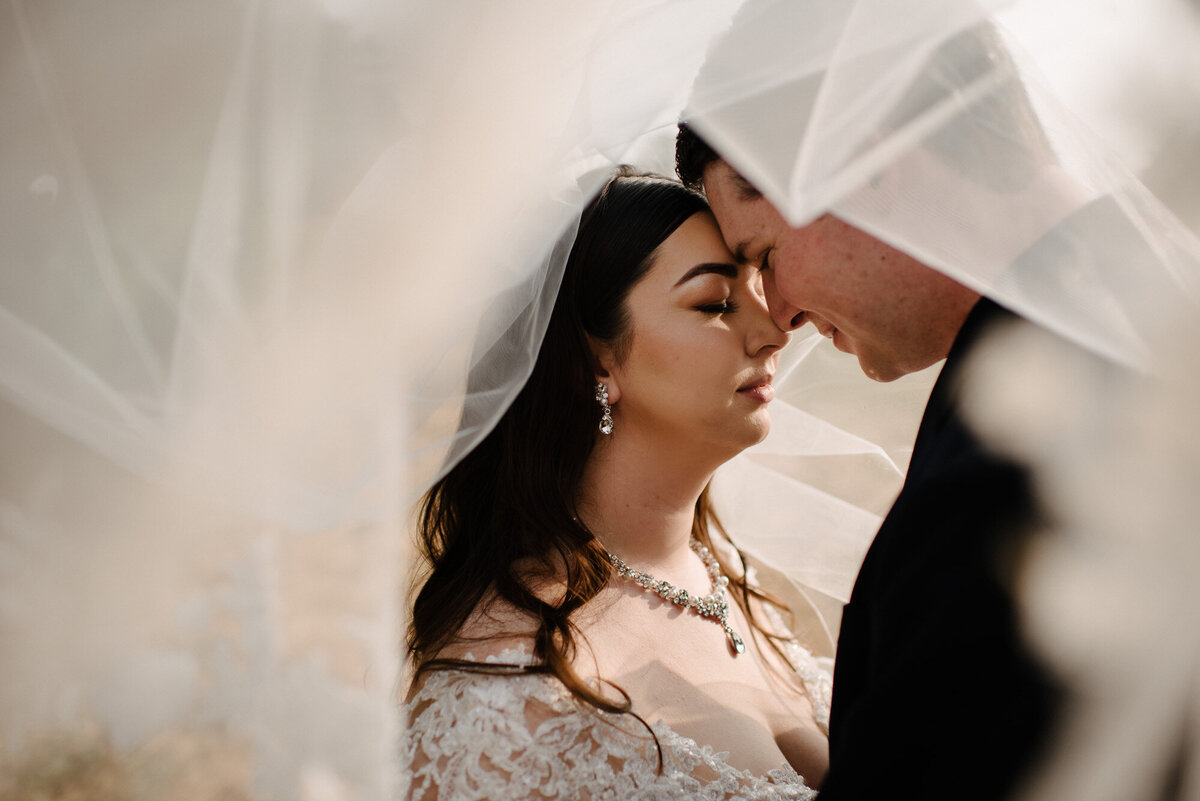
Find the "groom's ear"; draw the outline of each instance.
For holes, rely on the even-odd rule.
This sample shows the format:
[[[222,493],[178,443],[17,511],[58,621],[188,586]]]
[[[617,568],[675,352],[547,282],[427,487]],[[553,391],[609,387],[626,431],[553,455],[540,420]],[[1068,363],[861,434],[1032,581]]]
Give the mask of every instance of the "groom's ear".
[[[617,377],[619,362],[612,346],[588,335],[588,342],[591,353],[592,370],[596,383],[606,383],[610,404],[614,404],[619,400],[620,394],[619,382]]]

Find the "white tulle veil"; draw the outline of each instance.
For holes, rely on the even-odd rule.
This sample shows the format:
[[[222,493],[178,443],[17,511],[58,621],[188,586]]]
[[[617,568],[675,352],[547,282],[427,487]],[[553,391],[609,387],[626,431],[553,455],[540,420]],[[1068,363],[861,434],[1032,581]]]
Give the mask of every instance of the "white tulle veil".
[[[0,242],[0,418],[6,450],[0,493],[0,758],[22,766],[65,746],[45,734],[90,732],[86,747],[132,764],[209,765],[208,778],[276,798],[384,798],[391,788],[412,500],[486,433],[529,375],[581,208],[616,163],[671,173],[675,122],[684,116],[797,224],[829,209],[1096,353],[1152,374],[1169,303],[1196,297],[1199,247],[1191,236],[1056,105],[988,23],[993,4],[948,0],[901,5],[883,0],[654,0],[646,2],[388,3],[369,0],[224,0],[198,5],[13,0],[0,11]],[[770,437],[717,474],[714,497],[735,539],[818,607],[837,613],[870,537],[899,486],[934,370],[880,386],[817,337],[800,332],[786,353]]]

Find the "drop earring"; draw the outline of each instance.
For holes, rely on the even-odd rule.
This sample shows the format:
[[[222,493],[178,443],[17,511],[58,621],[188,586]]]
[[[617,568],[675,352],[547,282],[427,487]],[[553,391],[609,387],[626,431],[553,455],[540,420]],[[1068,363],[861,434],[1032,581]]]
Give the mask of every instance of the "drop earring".
[[[597,382],[596,387],[595,398],[600,405],[602,412],[602,417],[599,426],[600,432],[605,435],[611,435],[613,431],[613,419],[611,413],[611,408],[608,398],[608,389],[606,384],[602,382]]]

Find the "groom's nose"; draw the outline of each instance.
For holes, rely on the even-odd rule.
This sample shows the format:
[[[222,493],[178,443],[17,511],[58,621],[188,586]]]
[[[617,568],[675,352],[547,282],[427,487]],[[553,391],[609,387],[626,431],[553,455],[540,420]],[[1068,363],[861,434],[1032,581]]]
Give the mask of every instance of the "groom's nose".
[[[803,311],[785,300],[778,290],[776,283],[774,270],[767,270],[762,273],[763,290],[771,317],[777,326],[784,331],[791,331],[803,325],[805,321]]]

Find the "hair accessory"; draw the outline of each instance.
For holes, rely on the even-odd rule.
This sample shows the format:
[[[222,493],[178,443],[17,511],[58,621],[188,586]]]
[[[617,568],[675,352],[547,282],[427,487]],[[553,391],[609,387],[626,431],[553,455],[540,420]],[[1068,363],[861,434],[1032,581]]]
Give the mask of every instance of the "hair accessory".
[[[614,427],[613,420],[611,413],[611,407],[608,400],[608,389],[606,384],[602,382],[598,382],[596,386],[595,398],[600,405],[602,410],[602,417],[599,426],[599,431],[605,435],[611,435]]]
[[[721,625],[728,637],[734,656],[745,652],[744,641],[727,622],[729,606],[725,591],[729,579],[721,573],[719,564],[707,548],[694,537],[689,542],[691,548],[700,558],[704,564],[712,585],[710,594],[702,598],[691,594],[647,573],[630,568],[623,560],[605,549],[606,554],[620,576],[636,583],[644,589],[657,594],[662,598],[686,609],[691,609],[701,616],[714,619]]]

